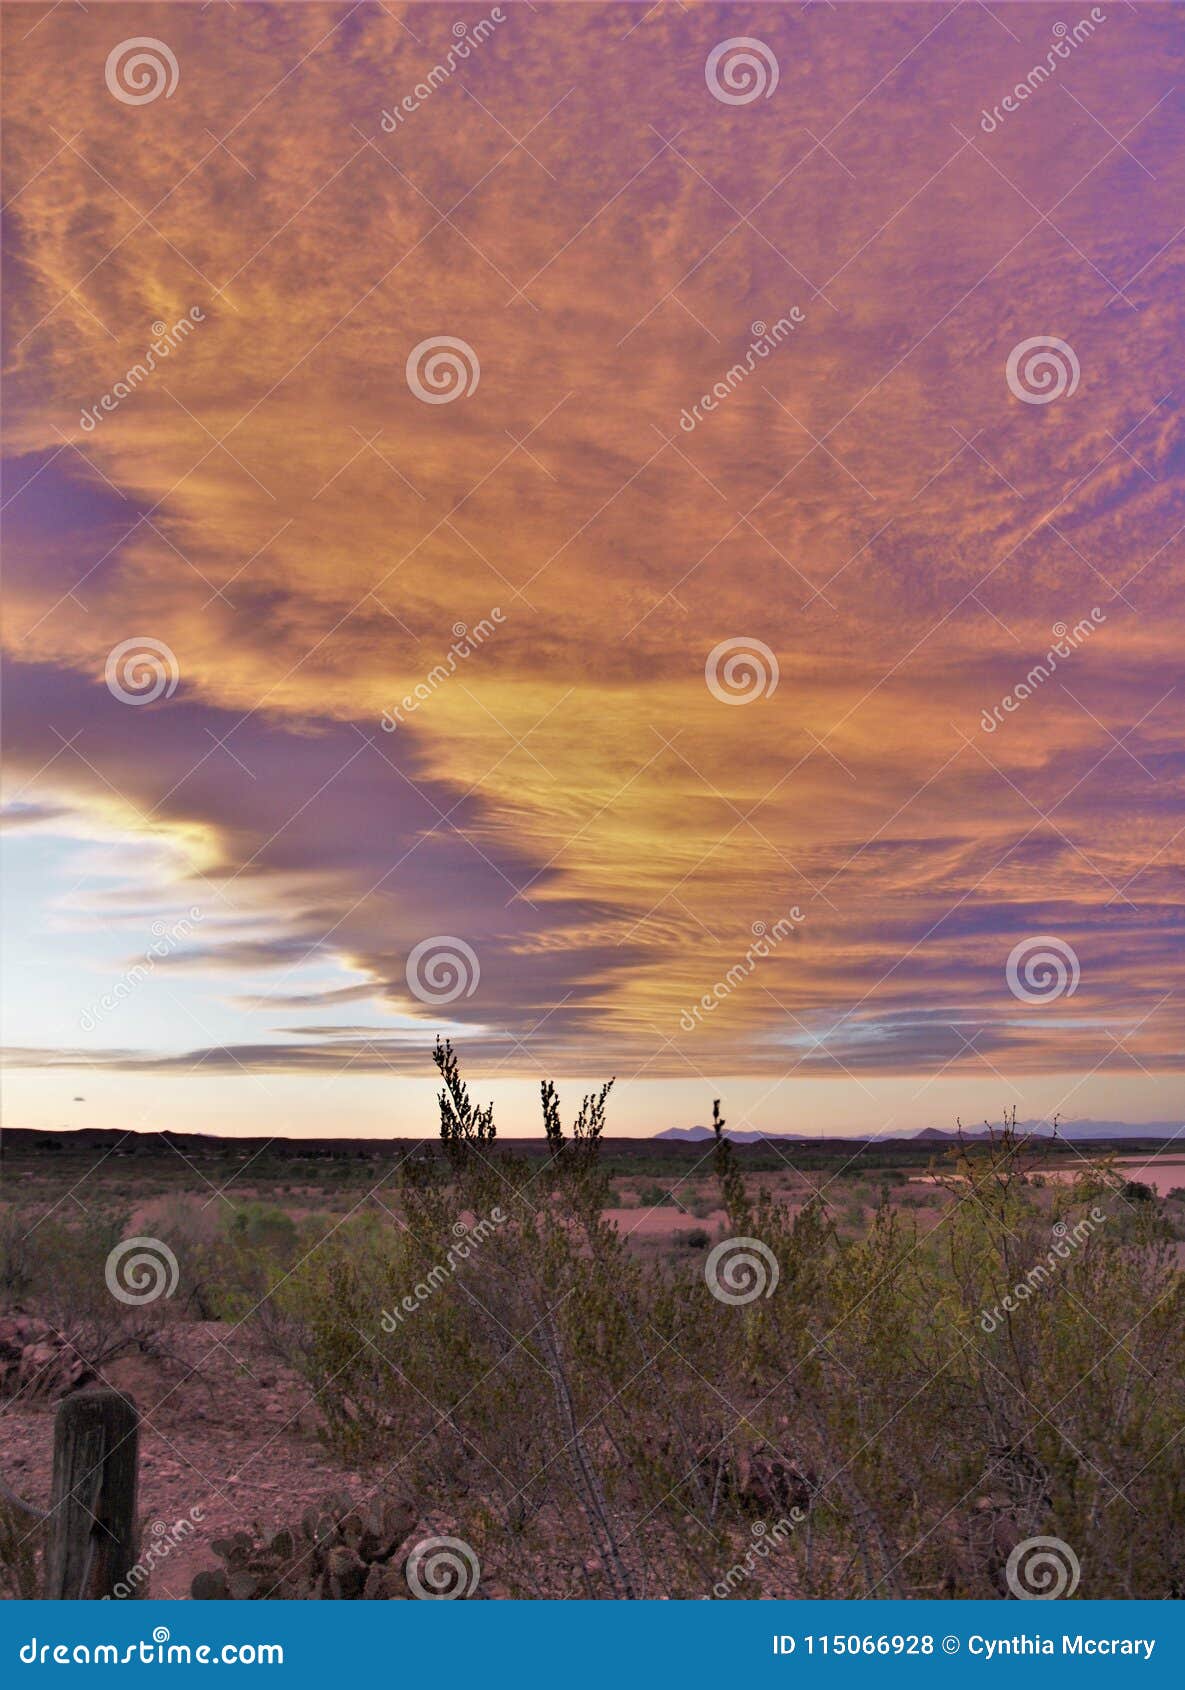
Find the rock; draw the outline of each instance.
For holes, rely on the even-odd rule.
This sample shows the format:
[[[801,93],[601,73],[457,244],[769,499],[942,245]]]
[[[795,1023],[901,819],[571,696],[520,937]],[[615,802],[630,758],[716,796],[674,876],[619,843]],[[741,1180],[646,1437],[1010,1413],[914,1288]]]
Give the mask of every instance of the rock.
[[[326,1571],[328,1576],[330,1596],[334,1599],[352,1599],[361,1595],[367,1580],[367,1566],[353,1548],[344,1543],[330,1550],[326,1558]]]
[[[18,1312],[0,1319],[0,1388],[7,1394],[19,1394],[23,1397],[56,1399],[94,1380],[95,1375],[62,1335],[45,1322],[23,1313]]]
[[[370,1567],[362,1594],[363,1598],[369,1600],[412,1600],[411,1596],[401,1572],[393,1566],[375,1564]]]
[[[806,1512],[810,1507],[814,1488],[809,1476],[803,1472],[790,1456],[767,1445],[760,1445],[751,1451],[744,1451],[737,1457],[736,1468],[738,1494],[741,1499],[759,1507],[764,1511],[785,1515],[795,1510]]]
[[[306,1510],[298,1528],[281,1530],[262,1544],[243,1531],[212,1541],[211,1548],[226,1564],[226,1572],[211,1571],[210,1581],[222,1579],[229,1599],[411,1599],[402,1571],[408,1553],[429,1531],[409,1497],[372,1498],[355,1505],[346,1492],[325,1498],[319,1507]],[[211,1582],[208,1589],[224,1588]]]

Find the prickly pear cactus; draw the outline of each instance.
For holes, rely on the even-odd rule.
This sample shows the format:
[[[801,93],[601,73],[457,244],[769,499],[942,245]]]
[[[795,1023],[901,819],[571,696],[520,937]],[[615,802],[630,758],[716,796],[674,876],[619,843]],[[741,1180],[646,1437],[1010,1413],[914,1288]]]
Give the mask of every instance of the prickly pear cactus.
[[[191,1596],[195,1599],[411,1599],[402,1569],[415,1539],[419,1511],[409,1498],[376,1498],[355,1505],[347,1495],[326,1498],[319,1507],[306,1511],[296,1530],[283,1529],[265,1542],[241,1531],[210,1545],[225,1566],[199,1572],[192,1581]]]

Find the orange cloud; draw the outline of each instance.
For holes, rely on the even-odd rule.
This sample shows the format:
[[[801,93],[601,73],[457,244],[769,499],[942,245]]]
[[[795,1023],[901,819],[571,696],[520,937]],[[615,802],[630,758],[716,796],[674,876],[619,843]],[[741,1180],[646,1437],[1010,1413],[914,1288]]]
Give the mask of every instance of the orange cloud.
[[[457,934],[481,957],[481,986],[448,1011],[512,1072],[647,1064],[648,1073],[932,1072],[990,1062],[1014,1073],[1178,1063],[1181,485],[1178,409],[1182,42],[1168,7],[1109,15],[990,133],[980,117],[1052,52],[1057,11],[880,7],[860,15],[758,6],[746,22],[778,60],[777,88],[742,105],[714,98],[704,64],[738,23],[731,8],[509,7],[475,38],[490,8],[308,6],[226,10],[155,6],[5,13],[8,63],[10,654],[16,700],[9,753],[25,803],[118,809],[121,825],[176,835],[197,874],[261,925],[245,950],[216,946],[225,971],[335,954],[396,1014],[432,1018],[406,982],[406,957],[424,936]],[[1016,998],[1005,972],[1015,945],[1049,933],[1073,950],[1081,978],[1055,1011]],[[164,644],[180,677],[175,695],[128,707],[103,685],[108,652],[141,634]],[[109,53],[132,34],[163,40],[179,69],[174,92],[129,105],[106,82]],[[1040,336],[1071,348],[1062,398],[1015,391],[1005,372],[1014,347]],[[415,347],[450,336],[468,392],[446,403],[406,367]],[[726,641],[750,642],[762,695],[706,672]],[[756,940],[796,906],[795,933],[747,966]],[[345,1047],[312,1040],[299,1061],[339,1063]],[[234,1060],[285,1063],[257,1038]],[[382,1062],[414,1061],[400,1035]]]

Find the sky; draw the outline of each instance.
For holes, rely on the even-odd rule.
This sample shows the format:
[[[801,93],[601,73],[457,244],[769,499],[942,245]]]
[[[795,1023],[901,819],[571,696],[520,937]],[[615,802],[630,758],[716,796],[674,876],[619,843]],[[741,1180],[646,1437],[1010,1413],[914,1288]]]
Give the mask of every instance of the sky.
[[[5,1117],[8,1124],[343,1136],[432,1132],[432,1041],[450,1035],[505,1133],[538,1131],[537,1082],[554,1075],[572,1111],[591,1083],[619,1077],[609,1130],[642,1134],[708,1119],[716,1096],[732,1124],[801,1133],[900,1131],[992,1116],[1181,1122],[1183,457],[1180,422],[1184,39],[1174,7],[999,5],[75,5],[5,5]]]

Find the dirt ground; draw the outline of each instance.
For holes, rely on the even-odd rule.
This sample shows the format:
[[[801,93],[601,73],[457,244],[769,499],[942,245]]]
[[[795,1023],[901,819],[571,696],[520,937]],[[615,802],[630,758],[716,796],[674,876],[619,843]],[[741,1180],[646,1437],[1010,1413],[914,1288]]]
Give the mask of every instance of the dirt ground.
[[[215,1322],[175,1325],[169,1332],[170,1359],[136,1356],[113,1362],[106,1371],[111,1383],[131,1394],[142,1414],[139,1508],[144,1546],[165,1535],[153,1527],[191,1518],[195,1528],[152,1570],[152,1597],[188,1598],[191,1579],[200,1568],[221,1566],[208,1544],[238,1529],[272,1531],[289,1524],[329,1492],[347,1491],[360,1500],[375,1482],[336,1464],[316,1439],[316,1416],[308,1386],[282,1371],[254,1345],[248,1331]],[[0,1407],[4,1473],[13,1489],[37,1507],[49,1507],[54,1401],[7,1402]]]
[[[250,1327],[212,1321],[170,1323],[166,1355],[128,1355],[103,1369],[108,1382],[131,1395],[141,1413],[139,1513],[142,1545],[161,1545],[179,1520],[194,1524],[153,1567],[149,1594],[155,1598],[187,1599],[195,1572],[222,1565],[209,1544],[240,1529],[261,1537],[291,1525],[326,1496],[346,1492],[359,1502],[381,1485],[382,1473],[350,1471],[329,1453],[318,1439],[318,1411],[309,1385],[276,1363]],[[48,1509],[51,1490],[54,1396],[29,1399],[18,1396],[0,1402],[0,1469],[12,1489],[36,1507]],[[676,1235],[703,1228],[714,1241],[723,1235],[724,1212],[714,1210],[700,1219],[677,1207],[638,1205],[635,1201],[606,1213],[641,1252],[670,1249]],[[148,1203],[136,1213],[137,1226],[156,1220],[159,1204]]]
[[[280,1366],[251,1327],[211,1321],[179,1321],[168,1326],[167,1353],[127,1356],[106,1368],[110,1382],[133,1397],[142,1416],[139,1507],[143,1544],[161,1544],[179,1520],[194,1525],[152,1570],[151,1596],[186,1599],[195,1572],[221,1565],[210,1542],[243,1529],[260,1538],[297,1522],[305,1510],[343,1491],[359,1502],[383,1486],[383,1473],[353,1471],[329,1454],[318,1438],[318,1411],[310,1386]],[[695,1247],[705,1249],[726,1235],[726,1222],[713,1181],[699,1175],[662,1181],[625,1175],[615,1182],[616,1206],[605,1212],[640,1255],[683,1253],[696,1233]],[[55,1400],[52,1395],[29,1401],[17,1396],[0,1401],[0,1471],[15,1491],[40,1509],[49,1507]],[[840,1167],[833,1175],[804,1175],[789,1167],[751,1175],[752,1189],[762,1186],[796,1210],[821,1186],[842,1227],[857,1232],[880,1194],[880,1176]],[[941,1220],[945,1201],[916,1163],[894,1188],[894,1198],[926,1233]],[[331,1213],[340,1196],[309,1208],[308,1198],[323,1193],[289,1185],[281,1195],[261,1185],[258,1193],[236,1190],[236,1197],[276,1201],[290,1217]],[[1131,1160],[1122,1173],[1167,1189],[1185,1184],[1185,1163]],[[149,1232],[179,1198],[199,1205],[207,1193],[175,1190],[167,1197],[140,1201],[133,1221]],[[448,1531],[448,1522],[429,1516],[436,1530]]]

